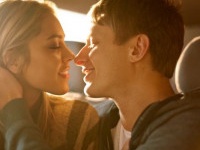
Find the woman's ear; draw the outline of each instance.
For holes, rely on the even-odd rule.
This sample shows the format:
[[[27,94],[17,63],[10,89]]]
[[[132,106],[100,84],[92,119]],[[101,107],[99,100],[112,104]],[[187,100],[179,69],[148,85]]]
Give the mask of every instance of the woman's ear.
[[[21,70],[22,62],[22,58],[20,57],[15,56],[13,53],[14,52],[6,52],[5,56],[4,54],[4,60],[3,58],[4,64],[8,70],[15,74],[18,74]]]
[[[148,39],[147,35],[143,34],[140,34],[134,37],[130,40],[129,53],[129,58],[131,62],[136,62],[140,60],[144,57],[147,52],[149,48],[149,37]]]

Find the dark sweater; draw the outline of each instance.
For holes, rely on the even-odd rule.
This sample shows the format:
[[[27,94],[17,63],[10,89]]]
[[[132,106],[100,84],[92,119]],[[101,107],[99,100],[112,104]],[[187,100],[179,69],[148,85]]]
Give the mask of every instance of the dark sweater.
[[[158,102],[152,104],[147,107],[139,117],[134,126],[132,132],[132,137],[130,143],[130,150],[200,150],[200,90],[196,90],[188,93],[182,94],[178,94],[174,96]],[[101,138],[100,143],[100,149],[105,150],[113,150],[113,143],[111,135],[111,129],[115,127],[119,119],[119,113],[117,108],[113,101],[104,101],[99,104],[95,103],[93,104],[98,111],[101,118],[101,125],[100,134]]]
[[[192,91],[194,92],[187,93],[183,95],[179,94],[164,100],[160,102],[155,103],[149,106],[141,115],[133,128],[131,141],[130,144],[130,149],[133,150],[137,149],[138,150],[200,150],[200,143],[199,145],[200,137],[200,91]]]
[[[146,108],[140,116],[137,121],[133,128],[131,141],[130,142],[130,149],[133,150],[200,150],[200,143],[199,145],[200,137],[200,90],[196,90],[185,94],[179,94],[169,98],[153,104]],[[19,116],[14,117],[8,117],[10,121],[7,122],[13,122],[18,119],[16,117],[22,118],[21,122],[15,123],[15,126],[11,126],[6,123],[6,138],[7,142],[12,142],[12,139],[16,137],[18,140],[13,144],[23,144],[24,148],[19,150],[27,149],[28,150],[48,150],[47,146],[41,138],[37,129],[31,122],[28,116],[21,113]],[[100,126],[101,126],[99,135],[101,143],[100,146],[100,150],[104,150],[113,149],[112,140],[110,130],[115,126],[119,119],[118,109],[112,101],[104,101],[100,103],[92,103],[98,111],[101,118]],[[23,109],[24,111],[23,105],[19,105],[18,109]],[[12,148],[8,148],[7,150],[12,150]]]

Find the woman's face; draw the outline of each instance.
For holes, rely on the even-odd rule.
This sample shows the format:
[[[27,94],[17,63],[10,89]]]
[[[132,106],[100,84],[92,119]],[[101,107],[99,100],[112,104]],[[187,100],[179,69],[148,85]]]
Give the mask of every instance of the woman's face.
[[[28,45],[30,53],[30,62],[24,70],[21,77],[22,79],[22,84],[24,88],[28,87],[36,90],[48,92],[54,94],[63,94],[68,92],[69,88],[68,84],[69,78],[69,62],[74,58],[74,54],[66,47],[64,40],[64,33],[62,28],[57,18],[53,15],[47,15],[44,19],[41,25],[41,30],[39,34],[31,40]]]

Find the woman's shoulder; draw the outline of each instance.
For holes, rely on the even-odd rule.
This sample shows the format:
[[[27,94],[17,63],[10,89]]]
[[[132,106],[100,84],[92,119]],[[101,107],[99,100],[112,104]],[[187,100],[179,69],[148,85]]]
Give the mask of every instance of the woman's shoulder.
[[[89,115],[98,116],[97,112],[93,105],[90,104],[86,99],[84,95],[77,93],[68,93],[64,95],[55,95],[49,94],[47,95],[51,106],[54,111],[62,111],[63,113],[70,112],[70,114],[78,114],[79,116],[82,115]]]
[[[53,142],[57,141],[58,137],[58,132],[60,137],[64,137],[60,139],[65,139],[62,143],[67,142],[66,144],[70,149],[70,146],[74,147],[71,143],[74,143],[75,147],[79,146],[86,144],[84,141],[88,142],[88,140],[93,142],[96,137],[98,129],[99,119],[97,112],[94,107],[85,100],[84,97],[80,97],[69,95],[59,95],[61,96],[48,94],[46,98],[48,99],[52,111],[53,117],[51,121],[51,133],[52,131],[51,141]],[[77,149],[81,149],[79,148],[74,148]],[[57,143],[61,143],[60,141]]]

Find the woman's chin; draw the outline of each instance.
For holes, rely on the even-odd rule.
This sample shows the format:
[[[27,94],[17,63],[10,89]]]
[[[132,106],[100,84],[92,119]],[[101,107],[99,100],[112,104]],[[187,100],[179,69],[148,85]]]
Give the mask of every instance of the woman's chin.
[[[67,93],[68,91],[69,93],[69,88],[67,88],[69,87],[58,90],[50,92],[49,93],[56,95],[63,95]]]

